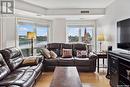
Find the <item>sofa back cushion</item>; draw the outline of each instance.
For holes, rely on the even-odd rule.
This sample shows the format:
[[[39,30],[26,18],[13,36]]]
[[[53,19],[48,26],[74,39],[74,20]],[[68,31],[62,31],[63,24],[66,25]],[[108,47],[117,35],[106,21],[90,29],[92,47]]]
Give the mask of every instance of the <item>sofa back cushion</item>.
[[[1,80],[7,76],[10,71],[5,61],[4,60],[2,55],[0,53],[0,80]]]
[[[72,49],[72,44],[69,44],[65,43],[61,45],[61,49]]]
[[[23,60],[23,56],[21,50],[15,47],[10,47],[12,48],[7,48],[3,50],[0,50],[0,52],[2,55],[5,61],[9,67],[11,71],[12,71],[18,67],[22,62]]]
[[[49,50],[52,49],[60,49],[60,43],[49,43],[48,42],[47,47]]]
[[[60,54],[61,44],[63,43],[49,43],[47,44],[47,48],[50,52],[51,50],[54,51],[57,55],[58,56],[62,56]]]
[[[73,44],[73,56],[77,56],[77,50],[78,50],[81,51],[79,50],[83,51],[81,50],[86,50],[86,44],[80,43],[76,43],[78,44]]]

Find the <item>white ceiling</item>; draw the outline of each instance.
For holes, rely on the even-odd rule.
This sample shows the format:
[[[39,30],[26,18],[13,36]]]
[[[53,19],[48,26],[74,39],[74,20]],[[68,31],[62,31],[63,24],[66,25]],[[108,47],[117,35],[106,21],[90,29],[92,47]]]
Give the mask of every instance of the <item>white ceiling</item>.
[[[91,8],[89,9],[94,8],[105,8],[109,5],[114,1],[116,0],[17,0],[20,1],[24,1],[26,4],[26,2],[32,4],[43,7],[44,8],[48,8],[45,10],[64,10],[60,12],[69,11],[69,10],[72,11],[69,9],[78,9],[83,8],[81,9]],[[64,15],[46,15],[37,13],[33,13],[26,11],[17,10],[16,13],[17,14],[23,15],[24,14],[25,16],[28,15],[32,17],[41,18],[52,20],[58,18],[65,18],[67,20],[95,20],[104,16],[106,14],[100,14],[102,15],[97,14],[96,16],[96,14],[90,15],[77,15],[76,13],[76,16],[73,12],[73,15],[66,14]],[[33,7],[32,9],[34,9]],[[65,10],[66,9],[68,10]]]
[[[44,7],[45,8],[51,9],[66,8],[105,8],[106,7],[114,1],[115,0],[23,0],[23,1],[33,4]]]
[[[70,15],[41,15],[34,13],[29,12],[21,10],[15,9],[15,14],[21,16],[19,15],[23,16],[30,17],[40,18],[52,20],[55,19],[63,18],[67,20],[94,20],[102,17],[105,15],[72,15],[74,16]]]
[[[65,18],[67,20],[94,20],[104,16],[105,15],[72,15],[74,16],[70,15],[54,15],[52,16],[44,16],[43,18],[52,20],[53,19]]]

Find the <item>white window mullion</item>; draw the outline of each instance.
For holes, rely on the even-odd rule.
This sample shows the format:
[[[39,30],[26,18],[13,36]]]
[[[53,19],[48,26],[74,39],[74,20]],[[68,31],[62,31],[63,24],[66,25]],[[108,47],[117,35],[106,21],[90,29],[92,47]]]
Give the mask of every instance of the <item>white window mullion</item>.
[[[81,42],[81,28],[79,28],[79,42]]]

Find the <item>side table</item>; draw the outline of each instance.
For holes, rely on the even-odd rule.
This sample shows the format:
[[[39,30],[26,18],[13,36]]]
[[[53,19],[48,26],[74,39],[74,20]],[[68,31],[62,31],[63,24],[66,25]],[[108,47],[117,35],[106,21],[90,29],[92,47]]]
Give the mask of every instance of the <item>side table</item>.
[[[97,52],[96,54],[98,57],[98,61],[97,70],[99,73],[99,68],[105,68],[104,65],[104,59],[108,58],[107,57],[107,52]],[[103,67],[100,67],[99,64],[99,59],[103,59]]]

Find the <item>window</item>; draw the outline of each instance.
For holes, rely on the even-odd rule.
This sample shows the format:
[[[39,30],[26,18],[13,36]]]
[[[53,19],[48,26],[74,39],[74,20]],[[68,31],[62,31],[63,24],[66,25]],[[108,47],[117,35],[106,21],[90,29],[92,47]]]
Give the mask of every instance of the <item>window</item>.
[[[17,26],[19,39],[19,46],[26,45],[28,45],[29,41],[28,39],[27,41],[27,37],[25,36],[27,36],[27,32],[34,32],[33,27],[33,26],[34,25],[30,24],[19,23]]]
[[[80,28],[81,30],[81,42],[84,42],[84,38],[85,28],[86,30],[86,31],[88,43],[92,43],[91,42],[93,38],[92,39],[93,35],[93,27],[82,27]]]
[[[49,26],[45,25],[44,25],[33,23],[30,22],[30,23],[22,21],[18,21],[17,23],[17,27],[18,41],[19,44],[18,44],[21,49],[22,49],[24,56],[28,56],[30,54],[29,50],[31,46],[30,45],[30,40],[27,39],[27,32],[35,32],[36,34],[36,39],[34,41],[34,47],[40,47],[45,45],[46,43],[47,45],[48,40],[48,36]]]
[[[36,41],[36,45],[38,45],[47,44],[48,40],[48,26],[37,26],[36,31],[37,38]]]
[[[69,27],[67,30],[67,35],[68,33],[67,37],[68,35],[68,41],[71,42],[78,42],[79,40],[79,28],[73,27]]]
[[[85,30],[86,28],[86,32],[87,38],[88,43],[92,43],[93,35],[93,27],[88,27],[84,26],[86,27],[82,26],[80,27],[78,26],[69,26],[67,29],[66,34],[67,32],[67,42],[84,42],[84,38]]]

